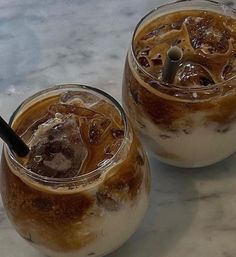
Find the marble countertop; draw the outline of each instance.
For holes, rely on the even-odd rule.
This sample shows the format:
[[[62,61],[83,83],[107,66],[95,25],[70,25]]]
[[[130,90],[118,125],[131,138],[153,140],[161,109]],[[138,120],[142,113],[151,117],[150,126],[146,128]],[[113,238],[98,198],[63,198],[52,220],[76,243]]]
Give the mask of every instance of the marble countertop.
[[[108,92],[120,101],[121,97],[121,86],[124,61],[134,26],[143,15],[154,7],[166,2],[165,0],[65,0],[58,1],[54,0],[0,0],[0,58],[1,62],[0,77],[0,106],[1,114],[6,120],[23,99],[35,92],[50,85],[68,82],[77,82],[98,87]],[[108,257],[176,257],[180,256],[197,257],[236,257],[236,154],[219,164],[200,169],[180,169],[161,164],[150,157],[152,172],[152,186],[150,207],[144,220],[139,229],[129,241]],[[43,257],[18,236],[8,221],[0,199],[0,257]],[[229,0],[227,4],[234,5]]]

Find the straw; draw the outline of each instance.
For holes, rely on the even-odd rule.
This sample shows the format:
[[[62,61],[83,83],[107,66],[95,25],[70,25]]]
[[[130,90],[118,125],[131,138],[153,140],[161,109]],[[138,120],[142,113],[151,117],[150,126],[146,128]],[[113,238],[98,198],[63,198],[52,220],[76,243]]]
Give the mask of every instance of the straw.
[[[14,151],[18,156],[23,157],[27,155],[29,151],[29,149],[28,147],[22,140],[13,130],[0,115],[0,136],[4,142],[8,145],[10,149]]]
[[[182,49],[181,49],[177,46],[173,46],[175,47],[172,47],[168,50],[167,55],[162,71],[162,77],[163,81],[167,83],[171,83],[173,82],[177,71],[182,59],[183,55]]]

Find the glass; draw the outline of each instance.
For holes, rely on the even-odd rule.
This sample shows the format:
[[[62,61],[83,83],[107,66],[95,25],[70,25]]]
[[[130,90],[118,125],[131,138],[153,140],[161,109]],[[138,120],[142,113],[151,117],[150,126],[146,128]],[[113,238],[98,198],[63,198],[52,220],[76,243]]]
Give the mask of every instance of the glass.
[[[111,104],[113,108],[111,114],[115,120],[121,119],[124,127],[124,136],[115,154],[110,158],[102,162],[89,172],[69,178],[51,177],[36,173],[24,167],[4,143],[0,171],[0,186],[3,203],[10,221],[21,236],[48,256],[74,256],[78,257],[91,256],[102,256],[114,250],[123,244],[137,229],[144,215],[148,205],[150,185],[150,176],[147,158],[139,141],[133,131],[122,108],[116,100],[101,90],[86,86],[78,85],[61,85],[40,92],[24,101],[11,117],[10,124],[18,132],[23,120],[29,125],[35,122],[38,116],[44,116],[45,102],[63,95],[67,98],[72,98],[70,104],[74,105],[73,96],[79,97],[88,96],[89,110],[93,107],[94,99]],[[96,109],[100,108],[99,102],[95,102]],[[120,117],[114,117],[118,113]]]
[[[164,5],[155,9],[142,18],[136,27],[133,36],[132,43],[128,51],[124,70],[123,83],[123,106],[135,128],[140,134],[144,144],[152,151],[159,160],[175,166],[186,167],[199,167],[209,165],[220,161],[234,153],[236,148],[235,142],[236,128],[236,95],[235,88],[236,84],[235,59],[236,47],[235,43],[236,21],[236,11],[215,1],[199,0],[181,1]],[[164,82],[161,77],[161,71],[168,48],[175,45],[182,48],[184,58],[173,83],[169,84]],[[231,32],[227,29],[222,29],[225,20],[230,20]],[[219,82],[215,83],[207,69],[212,69],[215,77],[220,78]],[[221,74],[218,64],[224,60],[226,64]],[[186,33],[185,36],[176,37],[176,41],[171,41],[170,30],[173,38],[180,33]],[[195,16],[203,15],[204,19],[200,18],[185,18],[190,15]],[[189,77],[182,73],[184,68],[191,73]],[[213,18],[209,21],[206,11],[211,13]],[[235,36],[233,40],[228,40],[230,32]],[[191,22],[195,19],[198,24],[195,28]],[[183,11],[189,14],[183,19]],[[162,26],[158,27],[158,21]],[[162,32],[163,38],[159,37]]]

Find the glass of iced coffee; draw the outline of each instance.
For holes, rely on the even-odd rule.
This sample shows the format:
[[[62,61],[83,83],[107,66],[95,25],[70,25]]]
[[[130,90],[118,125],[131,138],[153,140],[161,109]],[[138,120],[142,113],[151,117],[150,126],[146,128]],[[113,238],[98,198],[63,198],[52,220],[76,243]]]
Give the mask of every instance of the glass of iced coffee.
[[[236,10],[214,1],[195,0],[191,1],[187,0],[168,4],[155,9],[142,18],[136,27],[126,61],[123,82],[123,101],[124,107],[137,130],[139,131],[145,144],[150,148],[157,158],[166,163],[182,167],[197,167],[209,165],[219,161],[234,153],[236,149],[235,139],[236,135]],[[163,75],[168,51],[174,47],[178,47],[182,52],[182,59],[171,82],[164,80]]]
[[[27,99],[16,111],[11,118],[10,124],[30,148],[29,154],[23,158],[18,157],[4,144],[0,172],[0,186],[3,203],[10,221],[21,236],[48,256],[76,257],[93,256],[102,256],[121,246],[135,231],[139,225],[145,213],[148,203],[150,183],[150,177],[149,168],[146,156],[140,143],[132,129],[122,108],[117,101],[104,92],[87,86],[77,85],[61,85],[40,92]]]

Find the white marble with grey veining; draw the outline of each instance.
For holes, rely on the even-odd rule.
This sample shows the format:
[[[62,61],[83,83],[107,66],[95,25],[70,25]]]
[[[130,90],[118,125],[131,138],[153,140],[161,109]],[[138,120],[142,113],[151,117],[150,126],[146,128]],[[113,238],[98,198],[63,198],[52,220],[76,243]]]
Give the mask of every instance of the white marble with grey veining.
[[[0,114],[7,119],[20,102],[28,96],[37,91],[50,85],[67,82],[78,82],[85,84],[92,85],[107,91],[119,100],[121,99],[121,90],[122,72],[126,53],[135,24],[148,10],[167,1],[163,0],[40,0],[0,0]],[[236,257],[236,154],[221,163],[202,169],[178,169],[160,163],[151,158],[152,176],[152,187],[150,207],[144,221],[133,237],[123,246],[108,257],[231,257]],[[5,216],[4,210],[0,201],[0,257],[43,257],[17,235]],[[232,5],[235,0],[227,3]]]

